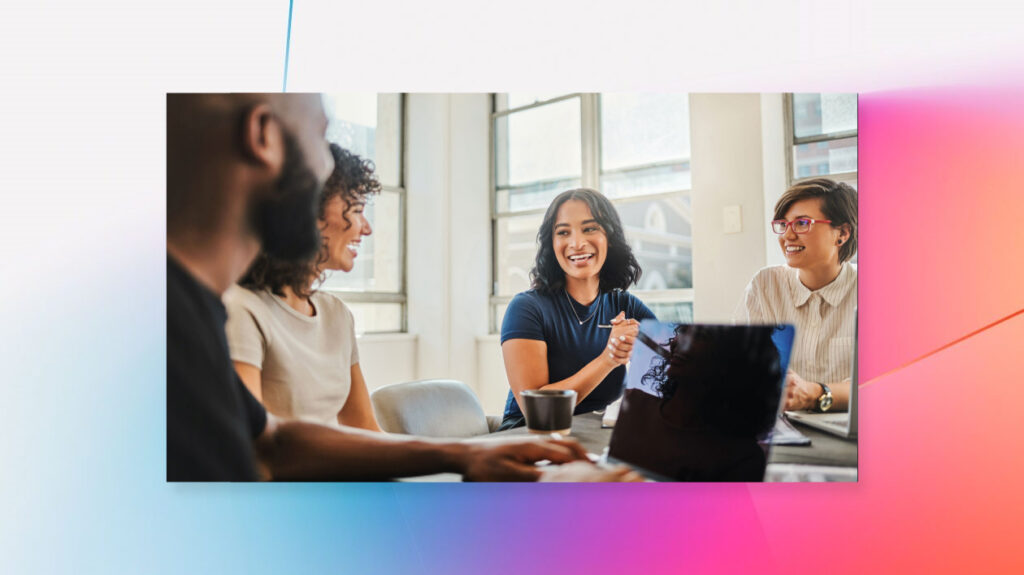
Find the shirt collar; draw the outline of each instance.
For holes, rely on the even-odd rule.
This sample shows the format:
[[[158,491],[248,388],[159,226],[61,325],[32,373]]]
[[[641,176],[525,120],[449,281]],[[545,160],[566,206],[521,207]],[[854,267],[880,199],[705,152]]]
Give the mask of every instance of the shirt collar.
[[[837,306],[849,291],[855,280],[852,267],[847,261],[841,265],[841,270],[837,278],[827,285],[815,291],[810,290],[799,281],[798,270],[794,269],[791,277],[791,291],[795,307],[800,307],[807,303],[811,296],[816,293],[831,306]]]

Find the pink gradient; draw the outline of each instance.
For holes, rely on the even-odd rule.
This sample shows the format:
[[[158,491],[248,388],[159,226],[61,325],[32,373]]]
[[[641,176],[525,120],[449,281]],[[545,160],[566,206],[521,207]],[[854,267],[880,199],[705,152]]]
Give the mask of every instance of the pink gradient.
[[[860,274],[859,278],[862,381],[867,381],[1024,307],[1022,252],[1024,236],[1024,91],[991,92],[964,90],[861,95],[859,107]]]
[[[820,572],[821,566],[808,560],[807,537],[793,536],[813,529],[806,520],[814,515],[826,522],[831,560],[827,570],[831,573],[866,573],[878,566],[895,573],[1024,573],[1024,555],[1020,543],[1020,513],[1024,508],[1024,452],[1020,448],[1020,407],[1024,402],[1024,386],[1019,385],[1023,368],[1024,316],[1019,316],[861,389],[860,482],[855,485],[759,485],[750,487],[773,552],[778,559],[801,557],[787,564],[786,572]]]
[[[1024,510],[1024,451],[1020,447],[1020,406],[1024,404],[1024,314],[1018,315],[919,361],[914,360],[1024,308],[1024,105],[1024,91],[998,93],[962,90],[866,95],[860,100],[860,381],[874,380],[861,393],[859,482],[854,484],[657,485],[577,487],[563,494],[576,500],[575,507],[555,504],[574,518],[567,525],[553,523],[541,536],[519,522],[508,529],[533,547],[546,550],[541,572],[700,573],[1022,573],[1024,564],[1018,515]],[[509,573],[539,567],[512,552]]]

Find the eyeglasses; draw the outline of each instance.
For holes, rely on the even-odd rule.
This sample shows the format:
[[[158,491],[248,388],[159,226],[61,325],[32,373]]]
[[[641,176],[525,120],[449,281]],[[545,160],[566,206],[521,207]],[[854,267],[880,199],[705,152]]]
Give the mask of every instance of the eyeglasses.
[[[800,218],[792,221],[780,220],[775,220],[771,222],[772,229],[777,234],[781,235],[786,233],[787,229],[791,226],[796,234],[804,234],[810,231],[814,223],[832,223],[832,220],[819,220],[808,218]]]

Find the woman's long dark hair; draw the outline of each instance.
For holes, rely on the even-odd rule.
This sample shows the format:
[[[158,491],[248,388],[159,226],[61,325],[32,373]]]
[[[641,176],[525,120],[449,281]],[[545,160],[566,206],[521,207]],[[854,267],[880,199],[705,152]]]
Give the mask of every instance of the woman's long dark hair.
[[[556,292],[565,288],[565,273],[557,261],[553,246],[553,234],[558,210],[567,200],[580,200],[587,204],[594,218],[603,229],[607,238],[607,255],[599,274],[599,291],[625,290],[640,280],[642,270],[625,238],[623,227],[619,215],[609,200],[596,190],[581,188],[560,193],[552,202],[546,212],[537,236],[539,247],[533,268],[530,273],[532,289],[542,292]]]
[[[283,288],[288,287],[298,296],[308,298],[317,290],[308,281],[328,259],[325,244],[312,259],[297,262],[279,259],[261,252],[239,282],[241,286],[254,291],[266,289],[279,296],[285,296]],[[324,220],[326,205],[336,196],[340,196],[350,209],[360,199],[380,192],[381,186],[374,173],[373,161],[363,159],[336,144],[330,143],[330,150],[334,159],[334,169],[321,191],[318,201],[317,215],[319,220]],[[351,225],[347,208],[342,217]],[[315,283],[322,283],[326,274],[322,272]]]

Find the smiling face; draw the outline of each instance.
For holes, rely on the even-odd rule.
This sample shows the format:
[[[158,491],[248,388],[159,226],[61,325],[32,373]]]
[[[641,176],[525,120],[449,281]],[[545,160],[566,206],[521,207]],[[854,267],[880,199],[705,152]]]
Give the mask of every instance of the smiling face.
[[[575,198],[563,203],[558,209],[553,230],[553,248],[557,261],[566,275],[567,283],[572,279],[584,281],[598,278],[607,256],[607,237],[605,231],[595,219],[586,203]]]
[[[328,200],[324,208],[324,218],[319,220],[321,232],[327,251],[327,261],[322,264],[322,269],[348,271],[353,269],[362,238],[372,233],[371,226],[364,214],[365,201],[360,199],[350,206],[339,194]]]
[[[846,230],[841,228],[833,228],[829,223],[814,223],[809,232],[796,235],[791,224],[784,234],[779,235],[779,243],[788,265],[798,269],[809,269],[839,265],[839,242],[845,242],[848,237]],[[794,202],[783,218],[790,222],[799,218],[809,218],[817,220],[827,220],[821,209],[822,200],[818,197]]]

